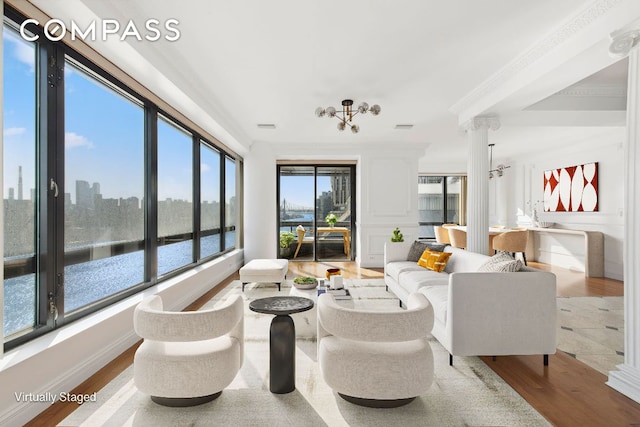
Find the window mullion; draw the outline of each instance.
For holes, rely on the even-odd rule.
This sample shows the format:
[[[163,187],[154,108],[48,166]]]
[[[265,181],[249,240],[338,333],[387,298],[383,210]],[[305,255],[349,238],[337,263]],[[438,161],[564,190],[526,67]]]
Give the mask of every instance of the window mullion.
[[[158,274],[158,257],[157,253],[158,241],[158,205],[157,201],[158,191],[158,134],[157,130],[158,122],[158,112],[157,108],[149,103],[145,107],[145,202],[144,206],[145,224],[145,267],[144,280],[148,283],[156,283]]]
[[[194,134],[193,137],[193,186],[192,184],[193,191],[192,202],[193,236],[192,242],[193,252],[193,261],[196,262],[200,259],[201,223],[201,159],[200,138]]]

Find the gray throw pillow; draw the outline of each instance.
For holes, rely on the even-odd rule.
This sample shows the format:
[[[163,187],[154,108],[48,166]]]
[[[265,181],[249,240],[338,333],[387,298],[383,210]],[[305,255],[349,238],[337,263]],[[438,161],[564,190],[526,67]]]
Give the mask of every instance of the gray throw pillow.
[[[439,252],[443,252],[446,245],[444,244],[431,243],[418,241],[414,241],[411,247],[407,256],[407,261],[418,262],[425,249],[428,249]]]
[[[425,249],[427,249],[427,245],[426,242],[424,242],[414,241],[408,253],[407,257],[407,261],[419,262],[418,261]]]

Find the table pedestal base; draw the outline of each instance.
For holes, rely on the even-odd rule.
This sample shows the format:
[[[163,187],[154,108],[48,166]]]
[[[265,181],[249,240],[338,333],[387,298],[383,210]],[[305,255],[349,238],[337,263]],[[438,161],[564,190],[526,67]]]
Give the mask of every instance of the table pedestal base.
[[[282,394],[291,392],[295,390],[295,328],[293,320],[289,315],[277,315],[272,319],[270,330],[270,391],[273,393]]]

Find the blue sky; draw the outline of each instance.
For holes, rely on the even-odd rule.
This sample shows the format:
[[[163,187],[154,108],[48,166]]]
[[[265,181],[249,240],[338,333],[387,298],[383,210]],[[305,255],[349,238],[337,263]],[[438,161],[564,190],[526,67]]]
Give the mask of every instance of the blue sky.
[[[71,194],[72,202],[75,202],[75,180],[100,183],[101,192],[104,198],[134,197],[143,198],[144,160],[144,133],[143,108],[89,77],[68,63],[65,69],[65,191]],[[19,35],[5,27],[3,43],[4,55],[4,197],[8,197],[8,189],[13,188],[18,198],[18,164],[23,167],[24,198],[28,199],[35,183],[35,51],[33,45],[21,39]],[[159,201],[167,198],[192,200],[192,165],[191,158],[192,146],[190,136],[160,120],[158,130],[159,142]],[[219,157],[204,152],[201,167],[204,181],[210,185],[203,185],[203,201],[219,200]]]

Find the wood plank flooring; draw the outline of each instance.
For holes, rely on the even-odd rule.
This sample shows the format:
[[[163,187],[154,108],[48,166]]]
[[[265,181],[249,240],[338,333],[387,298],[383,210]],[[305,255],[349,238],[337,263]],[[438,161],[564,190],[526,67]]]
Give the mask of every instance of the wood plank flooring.
[[[558,426],[640,426],[640,405],[605,385],[606,376],[561,351],[549,357],[549,367],[543,367],[542,356],[502,356],[493,361],[491,357],[481,359],[507,382],[552,424]],[[587,278],[581,273],[537,263],[530,262],[529,266],[554,272],[558,279],[558,296],[623,296],[623,285],[620,281],[598,278]],[[344,278],[383,278],[382,268],[359,268],[355,262],[290,262],[289,277],[304,275],[319,277],[330,267],[342,268]],[[72,393],[92,393],[99,390],[133,362],[136,344],[75,389]],[[49,426],[58,424],[78,406],[73,403],[62,403],[58,402],[32,420],[27,426]],[[188,310],[198,309],[222,288],[238,278],[237,272],[225,280],[222,285],[204,295],[190,306]]]

